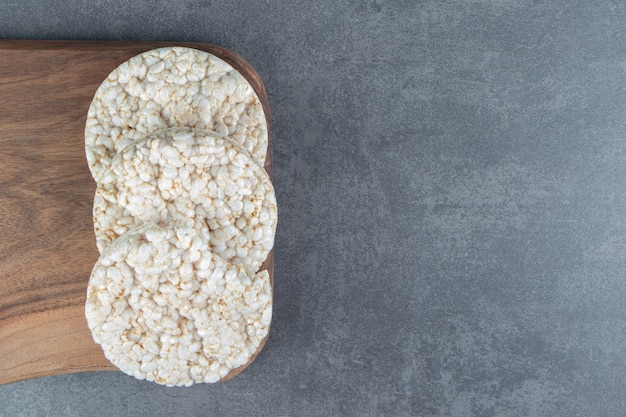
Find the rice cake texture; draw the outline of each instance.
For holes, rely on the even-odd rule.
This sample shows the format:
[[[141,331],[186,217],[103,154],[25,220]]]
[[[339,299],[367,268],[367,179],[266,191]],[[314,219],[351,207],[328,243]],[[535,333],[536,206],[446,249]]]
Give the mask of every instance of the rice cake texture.
[[[208,129],[229,137],[241,144],[263,165],[265,160],[268,144],[268,130],[267,121],[259,97],[244,77],[226,62],[207,52],[185,47],[165,47],[145,52],[130,59],[111,72],[96,92],[88,111],[85,132],[86,158],[93,177],[98,182],[117,152],[133,142],[139,140],[161,128],[178,126]]]
[[[108,247],[96,263],[89,280],[85,310],[88,324],[95,342],[101,346],[107,359],[126,374],[170,386],[186,386],[201,382],[212,383],[224,378],[230,371],[248,363],[268,333],[272,312],[272,292],[267,270],[251,276],[208,250],[208,243],[192,229],[174,223],[169,229],[152,224],[147,224],[131,231]]]
[[[113,241],[131,229],[149,221],[164,226],[176,220],[196,229],[200,236],[208,242],[210,250],[228,261],[242,265],[249,272],[257,271],[273,247],[277,221],[277,205],[273,186],[266,172],[247,151],[233,141],[209,131],[183,128],[169,128],[157,132],[141,141],[132,144],[118,153],[98,185],[94,202],[94,222],[97,245],[101,253]]]

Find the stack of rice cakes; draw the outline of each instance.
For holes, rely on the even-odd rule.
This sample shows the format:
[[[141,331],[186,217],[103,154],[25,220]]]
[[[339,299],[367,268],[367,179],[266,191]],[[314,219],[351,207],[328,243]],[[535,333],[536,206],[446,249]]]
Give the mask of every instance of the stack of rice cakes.
[[[263,167],[268,144],[268,127],[260,100],[248,82],[230,65],[209,53],[185,47],[171,47],[152,50],[131,58],[112,72],[98,89],[89,109],[85,131],[86,154],[90,170],[98,185],[94,202],[94,227],[100,256],[92,272],[87,291],[86,316],[94,341],[101,346],[108,360],[128,375],[170,386],[188,386],[194,383],[218,381],[251,360],[269,331],[272,311],[272,289],[267,271],[257,271],[273,247],[277,221],[277,204],[271,181]]]

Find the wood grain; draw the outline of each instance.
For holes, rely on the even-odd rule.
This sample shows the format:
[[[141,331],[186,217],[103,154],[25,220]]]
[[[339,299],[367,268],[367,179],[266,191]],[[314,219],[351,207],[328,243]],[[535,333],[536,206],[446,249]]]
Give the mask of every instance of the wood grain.
[[[217,46],[193,43],[104,42],[78,41],[22,41],[0,40],[0,384],[49,375],[89,371],[116,370],[105,358],[99,346],[94,343],[84,317],[84,306],[89,275],[98,256],[92,222],[92,204],[96,186],[88,170],[84,148],[84,128],[87,111],[95,91],[108,74],[120,64],[136,54],[162,46],[189,46],[207,51],[227,61],[249,81],[261,99],[267,119],[270,139],[265,169],[272,175],[272,159],[270,114],[266,90],[257,72],[239,55]],[[273,286],[273,251],[261,268],[268,269]],[[224,380],[232,378],[248,365],[232,371]]]

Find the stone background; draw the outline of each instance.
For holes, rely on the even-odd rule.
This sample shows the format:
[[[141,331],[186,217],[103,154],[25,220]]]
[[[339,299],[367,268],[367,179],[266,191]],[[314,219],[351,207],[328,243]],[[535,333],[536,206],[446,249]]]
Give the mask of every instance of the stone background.
[[[623,1],[541,0],[305,1],[176,0],[164,1],[10,0],[0,3],[0,38],[195,41],[218,44],[240,53],[254,65],[266,82],[273,117],[274,169],[280,219],[276,242],[275,310],[271,335],[263,353],[240,377],[223,384],[169,389],[116,373],[90,373],[44,378],[0,387],[0,415],[5,416],[471,416],[626,416],[626,64],[626,5]]]

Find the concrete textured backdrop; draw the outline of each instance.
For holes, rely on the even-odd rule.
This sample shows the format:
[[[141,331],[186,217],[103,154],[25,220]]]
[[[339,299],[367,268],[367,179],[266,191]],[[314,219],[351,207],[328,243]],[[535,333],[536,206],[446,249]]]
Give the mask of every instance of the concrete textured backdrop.
[[[200,41],[228,47],[246,57],[260,72],[268,90],[273,115],[275,184],[281,214],[276,243],[275,311],[271,336],[265,350],[248,370],[229,383],[169,389],[114,373],[90,373],[38,379],[0,387],[0,416],[136,416],[169,415],[209,416],[626,416],[626,3],[622,1],[543,0],[391,1],[223,1],[183,0],[143,2],[69,0],[63,1],[8,0],[0,3],[0,38]]]

